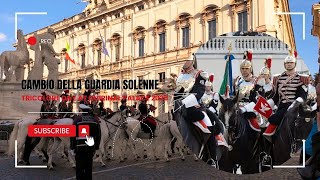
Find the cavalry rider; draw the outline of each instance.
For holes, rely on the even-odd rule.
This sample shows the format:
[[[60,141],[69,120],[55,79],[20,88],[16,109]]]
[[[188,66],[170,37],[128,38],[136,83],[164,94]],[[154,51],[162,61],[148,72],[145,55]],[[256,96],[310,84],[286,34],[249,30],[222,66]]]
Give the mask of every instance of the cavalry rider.
[[[88,180],[92,179],[92,170],[93,158],[95,151],[99,149],[100,142],[101,138],[101,131],[98,117],[93,114],[92,108],[84,104],[80,104],[79,109],[83,112],[87,112],[75,117],[73,125],[76,125],[76,137],[70,137],[70,146],[71,150],[75,153],[76,167],[76,179],[81,179]],[[90,144],[90,138],[93,138],[93,143]]]
[[[201,105],[205,106],[207,108],[218,116],[217,105],[218,107],[219,99],[219,94],[217,93],[212,91],[212,83],[210,79],[210,76],[214,76],[212,75],[209,76],[209,80],[205,82],[205,91],[203,95],[200,100]]]
[[[49,113],[44,113],[46,112],[50,112],[50,108],[51,110],[50,105],[51,105],[50,103],[49,96],[44,92],[40,93],[42,94],[42,98],[43,104],[42,102],[40,113],[41,111],[40,116],[41,119],[46,119],[49,115]]]
[[[68,96],[69,90],[65,90],[60,96],[62,99],[58,106],[59,113],[60,112],[69,112],[68,105],[67,106]],[[63,118],[66,114],[67,115],[69,114],[61,113],[59,114],[59,118]]]
[[[271,115],[268,120],[270,124],[269,125],[263,134],[270,140],[270,136],[274,134],[277,127],[281,122],[286,112],[291,108],[292,108],[295,102],[299,102],[302,103],[306,101],[307,97],[307,93],[308,89],[307,86],[309,83],[309,77],[304,75],[298,74],[295,69],[296,65],[296,58],[292,56],[287,56],[284,61],[284,66],[286,71],[280,75],[273,77],[273,88],[274,96],[268,100],[269,105],[273,108],[276,104],[278,108],[275,114]]]
[[[239,95],[238,100],[240,109],[244,116],[244,118],[248,120],[249,122],[250,127],[254,130],[259,132],[261,131],[260,126],[257,121],[257,115],[255,114],[253,109],[255,105],[257,95],[257,90],[263,90],[255,85],[258,83],[261,83],[261,79],[260,81],[252,74],[253,70],[252,63],[251,64],[252,58],[252,52],[247,50],[244,54],[244,60],[241,62],[240,67],[241,76],[239,76],[235,79],[234,84],[235,94],[239,93]],[[261,87],[264,84],[260,84]]]
[[[206,143],[210,154],[202,154],[209,157],[203,160],[208,160],[207,163],[215,167],[216,155],[216,151],[217,141],[215,136],[219,135],[222,131],[223,126],[215,114],[209,110],[200,106],[199,102],[205,93],[206,89],[205,84],[209,77],[208,73],[200,70],[195,69],[193,59],[188,59],[183,66],[182,71],[177,80],[177,87],[175,91],[175,99],[180,98],[182,95],[179,96],[180,93],[187,94],[191,94],[182,100],[182,101],[186,108],[186,112],[187,120],[191,123],[198,127],[202,132],[206,134],[210,134],[207,142]]]
[[[149,133],[150,133],[150,138],[156,137],[155,136],[155,131],[157,124],[157,123],[152,116],[149,115],[150,110],[151,111],[154,111],[154,109],[150,109],[146,103],[147,102],[147,98],[145,97],[143,97],[140,104],[139,104],[138,108],[141,114],[139,118],[138,119],[141,123],[141,128],[144,132]],[[151,128],[151,132],[150,130]]]

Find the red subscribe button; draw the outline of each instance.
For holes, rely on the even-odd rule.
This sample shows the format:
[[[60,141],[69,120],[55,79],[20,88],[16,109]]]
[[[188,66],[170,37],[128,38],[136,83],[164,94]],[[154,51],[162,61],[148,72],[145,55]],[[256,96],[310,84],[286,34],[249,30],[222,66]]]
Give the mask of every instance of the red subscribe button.
[[[31,137],[75,137],[76,135],[76,126],[74,125],[30,125],[28,128],[28,136]]]

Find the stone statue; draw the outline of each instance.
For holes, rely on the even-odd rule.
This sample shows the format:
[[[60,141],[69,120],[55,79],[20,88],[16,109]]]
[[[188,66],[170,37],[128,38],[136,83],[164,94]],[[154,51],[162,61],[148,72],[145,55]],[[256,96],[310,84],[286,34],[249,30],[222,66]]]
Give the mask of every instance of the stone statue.
[[[0,56],[0,65],[1,69],[0,80],[1,82],[3,79],[3,73],[6,76],[5,81],[15,82],[23,80],[24,70],[24,65],[29,63],[29,52],[27,46],[22,30],[19,29],[17,32],[17,39],[18,37],[17,47],[15,51],[4,51]]]
[[[43,62],[47,67],[49,72],[48,76],[48,80],[53,80],[56,82],[58,78],[58,65],[60,64],[60,60],[54,56],[59,56],[59,54],[55,51],[53,47],[54,39],[54,31],[52,28],[48,28],[48,32],[38,35],[36,35],[37,43],[32,48],[35,52],[35,66],[38,66],[42,68],[42,70],[37,68],[33,68],[28,79],[42,79],[43,69]],[[41,46],[41,51],[40,49]]]

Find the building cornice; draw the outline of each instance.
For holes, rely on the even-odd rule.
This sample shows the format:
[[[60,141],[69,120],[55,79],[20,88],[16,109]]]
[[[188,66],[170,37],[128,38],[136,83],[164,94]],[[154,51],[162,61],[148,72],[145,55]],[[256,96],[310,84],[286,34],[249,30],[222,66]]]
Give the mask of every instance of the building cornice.
[[[314,4],[312,7],[312,12],[313,18],[312,29],[311,34],[314,36],[318,36],[320,39],[320,4]]]

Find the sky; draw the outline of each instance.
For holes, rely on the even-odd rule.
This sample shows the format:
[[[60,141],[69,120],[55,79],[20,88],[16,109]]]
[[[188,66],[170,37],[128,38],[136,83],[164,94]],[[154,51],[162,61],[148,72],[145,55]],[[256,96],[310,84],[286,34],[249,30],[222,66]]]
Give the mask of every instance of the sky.
[[[79,13],[86,7],[86,3],[79,0],[1,0],[2,4],[0,7],[0,53],[6,50],[15,50],[11,45],[15,42],[14,27],[14,20],[15,12],[47,12],[47,15],[19,15],[18,20],[18,28],[22,29],[24,34],[26,34],[55,23]],[[317,38],[311,35],[312,21],[312,17],[311,10],[312,4],[320,2],[317,0],[289,0],[290,10],[292,12],[305,12],[306,24],[305,31],[306,37],[303,41],[302,15],[291,15],[298,55],[304,59],[306,64],[310,70],[312,74],[318,72],[318,67],[317,63],[318,55],[318,42]]]

